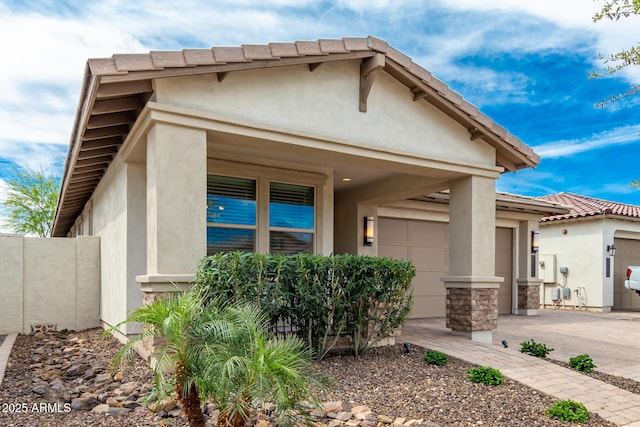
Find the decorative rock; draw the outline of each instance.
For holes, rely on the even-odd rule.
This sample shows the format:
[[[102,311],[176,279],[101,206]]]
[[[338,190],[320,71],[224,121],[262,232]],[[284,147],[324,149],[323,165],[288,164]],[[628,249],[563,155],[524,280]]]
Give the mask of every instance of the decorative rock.
[[[81,362],[79,363],[73,364],[72,366],[65,371],[64,375],[68,378],[73,378],[84,375],[85,373],[90,367],[88,364]]]
[[[32,388],[32,390],[35,394],[42,395],[45,393],[48,388],[48,386],[43,384],[39,384]]]
[[[182,411],[181,410],[180,408],[177,408],[170,411],[168,412],[169,416],[174,417],[174,418],[180,416]]]
[[[176,399],[170,396],[166,396],[158,403],[160,403],[162,410],[168,413],[173,410],[178,406]]]
[[[404,425],[405,421],[406,423],[406,418],[402,417],[398,417],[393,421],[392,425],[397,426]]]
[[[102,374],[96,375],[95,380],[95,382],[100,383],[111,381],[112,379],[111,375],[109,373],[106,373]]]
[[[345,421],[350,420],[352,416],[350,412],[344,411],[342,411],[337,414],[336,415],[334,418],[341,421]]]
[[[89,411],[91,410],[100,404],[100,402],[94,398],[90,397],[82,397],[80,398],[76,398],[72,400],[71,404],[71,408],[77,410],[82,410]]]
[[[106,399],[106,404],[111,407],[116,407],[120,408],[123,407],[122,403],[119,402],[119,401],[112,397],[110,397]]]
[[[385,415],[378,415],[377,418],[378,421],[385,424],[391,424],[393,423],[393,419]]]
[[[125,408],[123,408],[111,407],[107,413],[107,414],[111,415],[116,416],[122,415],[130,412],[132,410]]]
[[[83,377],[85,380],[89,380],[90,379],[95,378],[96,374],[96,369],[91,367],[84,372]]]
[[[351,419],[345,423],[346,426],[351,427],[356,427],[360,426],[360,421]]]
[[[99,404],[92,409],[91,412],[101,414],[108,413],[110,408],[108,404]]]
[[[115,373],[117,374],[114,374],[113,379],[114,381],[118,381],[118,382],[122,380],[123,376],[122,370]]]
[[[324,408],[326,412],[334,412],[336,413],[345,410],[344,406],[342,401],[332,401],[324,404]]]
[[[342,422],[338,420],[331,420],[328,425],[328,427],[340,427],[342,424]]]
[[[355,415],[355,414],[360,413],[365,413],[369,414],[372,412],[370,408],[368,406],[364,405],[359,405],[361,406],[356,406],[351,409],[351,413]]]
[[[129,382],[122,384],[117,388],[116,392],[119,390],[122,394],[126,394],[128,395],[130,394],[136,389],[137,385],[133,382]]]

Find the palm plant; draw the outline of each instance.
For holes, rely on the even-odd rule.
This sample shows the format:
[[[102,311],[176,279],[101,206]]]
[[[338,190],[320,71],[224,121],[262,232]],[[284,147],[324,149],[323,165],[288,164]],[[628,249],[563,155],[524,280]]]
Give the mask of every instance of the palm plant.
[[[198,288],[184,292],[173,292],[133,311],[123,323],[141,322],[146,325],[145,332],[122,348],[115,359],[117,364],[131,354],[135,343],[150,336],[161,338],[164,343],[158,346],[154,365],[155,397],[161,397],[174,391],[182,406],[190,426],[205,426],[200,402],[209,398],[221,412],[217,424],[238,427],[247,424],[254,410],[269,407],[285,424],[291,421],[303,400],[319,404],[313,387],[324,390],[323,378],[313,373],[312,356],[301,341],[293,338],[268,338],[266,318],[254,305],[222,305],[214,301],[205,305]]]
[[[198,375],[198,368],[190,356],[191,347],[201,345],[196,338],[201,334],[200,329],[216,316],[212,310],[205,311],[197,292],[176,292],[168,293],[162,297],[133,311],[125,320],[104,333],[108,333],[125,323],[139,322],[145,324],[144,332],[123,346],[117,354],[114,363],[119,364],[131,357],[135,345],[151,337],[162,338],[163,343],[155,348],[153,366],[155,383],[154,396],[159,398],[175,391],[177,400],[181,403],[190,426],[195,427],[203,427],[205,424],[201,408],[200,394],[195,381]]]
[[[300,403],[304,401],[318,407],[320,403],[314,392],[314,387],[319,390],[324,390],[326,379],[319,375],[314,375],[313,355],[302,340],[294,337],[284,337],[269,338],[268,333],[268,318],[254,305],[229,305],[222,309],[221,314],[226,324],[219,323],[208,330],[212,335],[206,338],[207,342],[216,344],[196,349],[201,352],[197,357],[201,360],[207,382],[198,385],[221,411],[220,423],[237,427],[246,425],[254,408],[270,408],[283,425],[294,423],[296,414],[305,413]]]

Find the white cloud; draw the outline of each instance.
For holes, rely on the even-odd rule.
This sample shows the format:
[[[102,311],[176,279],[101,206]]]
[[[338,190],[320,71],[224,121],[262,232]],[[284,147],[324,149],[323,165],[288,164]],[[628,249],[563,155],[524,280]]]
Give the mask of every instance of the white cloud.
[[[0,178],[0,233],[12,233],[12,231],[6,226],[7,218],[5,214],[5,210],[3,204],[6,199],[9,187],[6,181]]]
[[[640,142],[640,125],[632,125],[614,129],[587,137],[579,139],[557,141],[545,143],[535,146],[534,149],[541,158],[555,158],[573,155],[580,153],[599,149],[615,145],[621,145]]]
[[[538,196],[550,194],[558,192],[557,188],[562,188],[565,180],[563,176],[546,172],[540,172],[533,169],[526,169],[513,173],[508,173],[502,174],[496,183],[496,187],[497,191],[515,194],[534,194]]]

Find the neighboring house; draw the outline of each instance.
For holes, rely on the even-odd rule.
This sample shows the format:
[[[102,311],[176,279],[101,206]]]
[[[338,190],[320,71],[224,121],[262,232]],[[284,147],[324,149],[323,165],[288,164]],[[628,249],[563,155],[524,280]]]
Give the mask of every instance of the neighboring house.
[[[627,265],[640,265],[640,206],[629,205],[568,193],[559,193],[539,198],[543,200],[560,204],[570,208],[570,213],[544,217],[540,224],[540,261],[545,264],[539,267],[540,277],[545,282],[541,302],[546,306],[584,307],[605,312],[614,309],[640,309],[640,297],[635,292],[624,288]],[[562,291],[553,290],[562,287],[569,289],[564,295],[570,298],[562,298]]]
[[[539,284],[530,255],[531,237],[541,216],[560,211],[555,205],[531,200],[511,201],[496,215],[495,181],[502,173],[536,166],[540,158],[528,147],[402,53],[377,38],[367,37],[120,55],[88,60],[52,235],[94,234],[101,237],[101,320],[110,326],[122,320],[131,310],[177,283],[187,287],[195,272],[198,259],[215,251],[236,249],[283,253],[303,251],[321,254],[344,253],[409,257],[418,267],[417,283],[424,280],[429,290],[417,291],[413,316],[430,316],[430,289],[447,294],[447,324],[455,333],[487,341],[496,325],[499,288],[504,279],[496,274],[496,225],[506,228],[511,258],[512,312],[533,314],[539,305]],[[437,272],[423,273],[419,267],[436,257],[441,258]],[[448,206],[424,196],[448,189]],[[365,242],[365,222],[373,219],[373,243]],[[128,325],[121,328],[124,335],[137,332]],[[436,314],[446,314],[442,304]]]

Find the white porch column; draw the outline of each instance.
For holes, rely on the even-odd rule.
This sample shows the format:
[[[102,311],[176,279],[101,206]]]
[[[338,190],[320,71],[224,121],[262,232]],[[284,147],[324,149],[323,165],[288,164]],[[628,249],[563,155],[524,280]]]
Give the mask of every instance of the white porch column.
[[[517,282],[518,298],[517,315],[537,315],[537,311],[540,305],[540,288],[543,280],[538,279],[538,255],[532,252],[532,232],[539,230],[539,221],[520,221],[519,225],[518,252],[518,269]]]
[[[206,131],[188,128],[162,123],[155,123],[147,136],[147,166],[146,170],[147,184],[147,274],[136,278],[141,283],[144,303],[158,293],[174,289],[173,283],[186,287],[193,278],[199,259],[206,255]]]
[[[497,327],[498,300],[498,288],[503,279],[495,276],[495,179],[476,176],[470,176],[450,183],[449,276],[442,278],[447,290],[447,326],[454,334],[466,336],[474,340],[491,343],[491,331]]]

